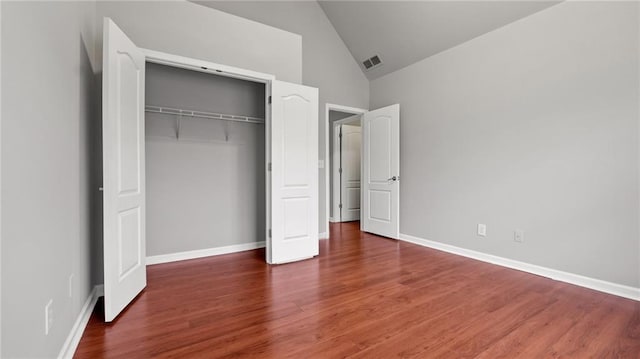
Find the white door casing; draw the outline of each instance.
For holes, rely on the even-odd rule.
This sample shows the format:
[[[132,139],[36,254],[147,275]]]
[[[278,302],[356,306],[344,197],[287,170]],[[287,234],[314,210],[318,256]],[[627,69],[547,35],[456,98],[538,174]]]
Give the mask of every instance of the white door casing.
[[[342,120],[335,121],[331,121],[330,111],[335,111],[357,115],[360,115],[368,111],[367,109],[357,108],[329,103],[325,103],[324,115],[325,135],[325,159],[330,159],[334,169],[337,162],[331,151],[330,138],[331,128],[334,127],[334,124]],[[335,170],[325,170],[325,206],[325,215],[327,219],[331,219],[333,216],[333,221],[338,221],[338,218],[331,215],[331,212],[335,213],[338,212],[335,207],[337,202],[331,203],[331,194],[337,192],[336,188],[340,188],[336,185],[332,191],[331,187],[331,183],[335,184],[338,180],[335,179]],[[330,237],[330,220],[325,220],[324,232],[328,240]]]
[[[145,56],[111,19],[105,18],[104,23],[103,80],[103,183],[104,263],[105,321],[111,322],[146,286],[145,247],[145,143],[144,107]]]
[[[399,104],[389,106],[365,113],[363,119],[363,164],[362,183],[363,195],[361,229],[364,231],[395,239],[399,238],[399,182],[400,178],[399,167]]]
[[[352,125],[341,125],[341,158],[340,165],[342,169],[341,174],[341,185],[340,189],[341,203],[341,222],[360,220],[361,159],[361,127]]]
[[[285,263],[313,257],[319,254],[318,231],[318,89],[280,81],[273,81],[271,87],[272,103],[271,110],[271,236],[267,242],[267,262],[273,264]]]
[[[332,123],[333,135],[333,144],[331,154],[331,165],[329,166],[331,170],[331,183],[329,192],[331,197],[330,205],[332,214],[329,218],[334,222],[341,222],[341,212],[339,205],[341,200],[340,191],[341,183],[339,170],[340,166],[340,137],[341,125],[336,123]]]

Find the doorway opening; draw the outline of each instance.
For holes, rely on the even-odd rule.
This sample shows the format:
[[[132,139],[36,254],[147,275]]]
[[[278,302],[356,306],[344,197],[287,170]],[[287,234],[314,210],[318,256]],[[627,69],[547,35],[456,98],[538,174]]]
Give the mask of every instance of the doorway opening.
[[[359,118],[361,131],[360,144],[360,179],[353,175],[348,180],[358,178],[360,199],[358,211],[354,209],[349,215],[360,218],[360,227],[363,231],[391,238],[399,238],[400,154],[400,130],[400,104],[394,104],[371,111],[330,104],[326,104],[326,156],[328,163],[325,170],[326,225],[324,238],[329,238],[329,221],[342,221],[345,214],[345,200],[356,199],[358,191],[345,188],[346,181],[335,180],[335,174],[341,167],[330,152],[331,143],[330,139],[335,138],[335,125],[340,124],[343,137],[346,124],[350,125],[352,121],[357,123]],[[341,188],[340,198],[337,192],[336,188]],[[339,173],[345,179],[344,173]],[[342,172],[346,169],[342,165]],[[338,207],[342,201],[342,208]]]
[[[331,196],[331,222],[347,222],[360,220],[361,188],[361,154],[362,150],[361,115],[352,115],[332,122],[332,138],[330,142],[331,162],[330,168],[332,180],[330,186]],[[334,117],[338,116],[337,112]]]
[[[266,146],[265,115],[268,111],[266,96],[266,84],[150,62],[146,62],[145,79],[145,150],[146,196],[146,265],[201,257],[264,247],[267,230],[266,165]]]
[[[339,190],[335,192],[334,187],[341,188],[334,183],[335,179],[334,173],[340,168],[338,161],[334,160],[335,126],[340,120],[347,120],[352,116],[351,122],[361,122],[361,116],[369,110],[333,104],[326,104],[325,111],[325,157],[326,161],[325,172],[325,217],[323,234],[322,238],[330,238],[329,223],[340,221],[340,213],[334,209],[340,202],[340,197]],[[357,121],[354,117],[358,117]],[[336,200],[336,193],[338,198]]]

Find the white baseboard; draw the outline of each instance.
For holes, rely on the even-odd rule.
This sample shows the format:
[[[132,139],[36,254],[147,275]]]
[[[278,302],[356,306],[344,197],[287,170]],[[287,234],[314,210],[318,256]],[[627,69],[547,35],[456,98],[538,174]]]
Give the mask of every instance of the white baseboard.
[[[320,234],[319,232],[319,237],[317,238],[322,239],[327,239],[329,238],[328,233],[329,232],[321,232]]]
[[[400,240],[442,251],[514,269],[550,278],[554,280],[560,281],[606,293],[638,301],[640,301],[640,288],[632,287],[592,278],[527,263],[458,247],[417,237],[405,234],[400,234]]]
[[[261,248],[265,248],[265,241],[260,242],[254,242],[228,246],[181,252],[161,255],[149,256],[146,257],[146,264],[149,265],[165,263],[199,258],[233,253]]]
[[[99,297],[104,295],[104,289],[103,285],[96,285],[93,289],[86,300],[69,334],[63,345],[58,357],[58,358],[63,359],[72,358],[76,350],[84,332],[97,301]]]

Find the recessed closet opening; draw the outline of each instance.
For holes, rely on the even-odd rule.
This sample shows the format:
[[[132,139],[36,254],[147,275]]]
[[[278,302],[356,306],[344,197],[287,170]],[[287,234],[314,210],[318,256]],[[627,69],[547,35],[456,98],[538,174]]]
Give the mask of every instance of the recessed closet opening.
[[[145,86],[146,178],[146,248],[147,264],[179,259],[181,253],[190,252],[189,259],[196,250],[203,256],[256,248],[264,246],[266,229],[265,152],[265,84],[170,66],[147,62]]]

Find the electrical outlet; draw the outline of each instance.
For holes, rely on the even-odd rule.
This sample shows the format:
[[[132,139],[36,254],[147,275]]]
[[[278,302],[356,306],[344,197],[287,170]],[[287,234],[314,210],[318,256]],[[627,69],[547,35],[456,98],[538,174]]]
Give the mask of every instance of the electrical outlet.
[[[477,229],[477,233],[479,236],[486,237],[486,234],[487,228],[486,224],[478,224]]]
[[[48,335],[53,325],[54,318],[53,313],[53,299],[50,299],[48,303],[46,304],[45,309],[45,335]]]
[[[523,243],[524,241],[524,231],[522,230],[515,230],[514,233],[514,241],[519,243]]]
[[[74,279],[74,275],[73,273],[69,276],[68,283],[68,290],[69,298],[73,298],[73,289],[74,285],[73,281]]]

